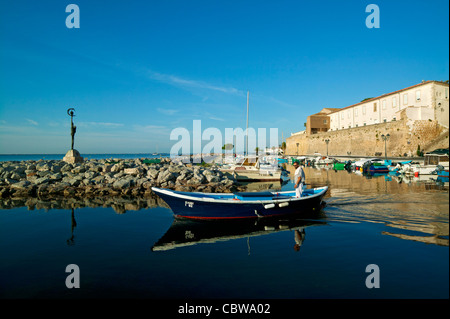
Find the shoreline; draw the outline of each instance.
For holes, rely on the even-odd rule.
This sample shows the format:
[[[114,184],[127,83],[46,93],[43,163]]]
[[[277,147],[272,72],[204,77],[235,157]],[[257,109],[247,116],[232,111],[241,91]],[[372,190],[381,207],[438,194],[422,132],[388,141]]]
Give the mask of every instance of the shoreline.
[[[153,195],[152,186],[190,192],[193,191],[213,193],[241,191],[246,189],[231,176],[223,173],[214,167],[206,167],[199,165],[176,163],[169,158],[165,158],[93,159],[88,159],[81,163],[72,164],[59,160],[40,160],[6,161],[0,162],[0,198],[17,198],[36,197],[40,198],[77,197],[116,197],[127,196],[147,198]]]

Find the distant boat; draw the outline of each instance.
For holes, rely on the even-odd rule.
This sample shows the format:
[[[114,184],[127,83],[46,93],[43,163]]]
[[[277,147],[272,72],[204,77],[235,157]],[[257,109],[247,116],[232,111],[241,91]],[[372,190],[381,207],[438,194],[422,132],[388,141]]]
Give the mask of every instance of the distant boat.
[[[261,163],[259,157],[251,156],[246,156],[246,157],[238,159],[238,163],[234,164],[223,165],[220,169],[221,172],[232,175],[237,181],[245,182],[252,181],[281,181],[282,170],[277,164]]]
[[[156,152],[152,153],[153,157],[154,156],[160,155],[158,151],[158,146],[156,146]]]
[[[352,162],[349,160],[350,161],[342,162],[335,162],[333,165],[333,169],[336,170],[345,170],[350,171],[351,169]]]
[[[319,155],[314,160],[314,165],[323,165],[334,164],[332,163],[337,162],[332,158],[328,157]]]
[[[301,197],[296,197],[296,191],[272,192],[254,192],[220,193],[182,192],[153,187],[152,190],[166,202],[177,217],[207,219],[259,218],[265,217],[302,215],[308,212],[321,210],[322,200],[329,187],[325,186],[323,187],[304,190]]]
[[[352,168],[356,170],[360,170],[366,165],[369,163],[375,163],[384,164],[384,160],[379,158],[361,158],[361,159],[352,163]]]

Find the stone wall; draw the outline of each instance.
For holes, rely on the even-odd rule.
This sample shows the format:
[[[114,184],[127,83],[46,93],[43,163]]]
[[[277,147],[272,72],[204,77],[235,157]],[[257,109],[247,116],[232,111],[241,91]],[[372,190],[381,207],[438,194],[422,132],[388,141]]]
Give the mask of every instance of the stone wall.
[[[315,153],[319,153],[323,155],[327,155],[327,146],[325,140],[329,139],[328,150],[329,156],[349,155],[356,156],[378,156],[385,155],[385,143],[380,136],[390,134],[390,139],[386,142],[387,155],[392,157],[407,156],[416,156],[419,144],[422,151],[430,151],[437,148],[449,148],[448,129],[440,125],[434,120],[421,120],[415,121],[407,120],[403,113],[401,120],[379,124],[365,126],[342,130],[314,134],[310,135],[302,134],[292,136],[286,139],[286,155],[311,155]],[[432,143],[438,139],[440,143]],[[433,149],[425,149],[432,146]]]

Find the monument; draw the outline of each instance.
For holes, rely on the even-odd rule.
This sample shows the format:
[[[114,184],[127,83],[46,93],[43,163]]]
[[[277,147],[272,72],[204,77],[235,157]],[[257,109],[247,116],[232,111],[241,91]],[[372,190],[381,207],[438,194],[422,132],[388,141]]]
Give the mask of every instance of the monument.
[[[74,126],[73,122],[73,118],[75,109],[74,108],[70,108],[67,110],[67,114],[71,117],[71,149],[68,151],[63,159],[65,162],[74,164],[75,163],[82,163],[84,160],[76,149],[74,149],[74,138],[76,131],[76,126]]]

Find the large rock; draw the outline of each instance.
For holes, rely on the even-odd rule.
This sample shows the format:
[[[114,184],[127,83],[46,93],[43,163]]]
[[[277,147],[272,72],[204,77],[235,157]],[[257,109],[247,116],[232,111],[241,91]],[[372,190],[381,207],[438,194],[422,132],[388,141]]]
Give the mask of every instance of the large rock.
[[[122,189],[129,188],[131,185],[131,180],[125,178],[123,179],[118,180],[113,183],[113,187],[116,189]]]
[[[204,183],[206,179],[204,175],[200,173],[195,172],[193,178],[195,180],[200,184]]]
[[[122,166],[121,165],[117,163],[118,164],[114,164],[111,168],[110,171],[114,173],[119,172],[122,170]]]
[[[157,178],[159,174],[159,170],[153,168],[149,168],[147,172],[147,176],[153,179],[157,179]]]
[[[34,179],[34,184],[39,185],[44,184],[49,182],[51,180],[46,176],[38,178],[35,180]]]
[[[124,173],[129,175],[133,175],[135,176],[143,174],[143,172],[142,168],[138,167],[134,167],[136,168],[126,168],[124,169]]]
[[[70,172],[73,168],[72,164],[66,164],[62,166],[60,170],[61,173]]]
[[[166,183],[170,181],[175,182],[178,176],[178,174],[165,170],[167,171],[160,172],[158,176],[157,182],[161,184]]]
[[[11,187],[17,189],[25,189],[30,185],[32,184],[28,181],[20,181],[20,182],[12,184]]]

